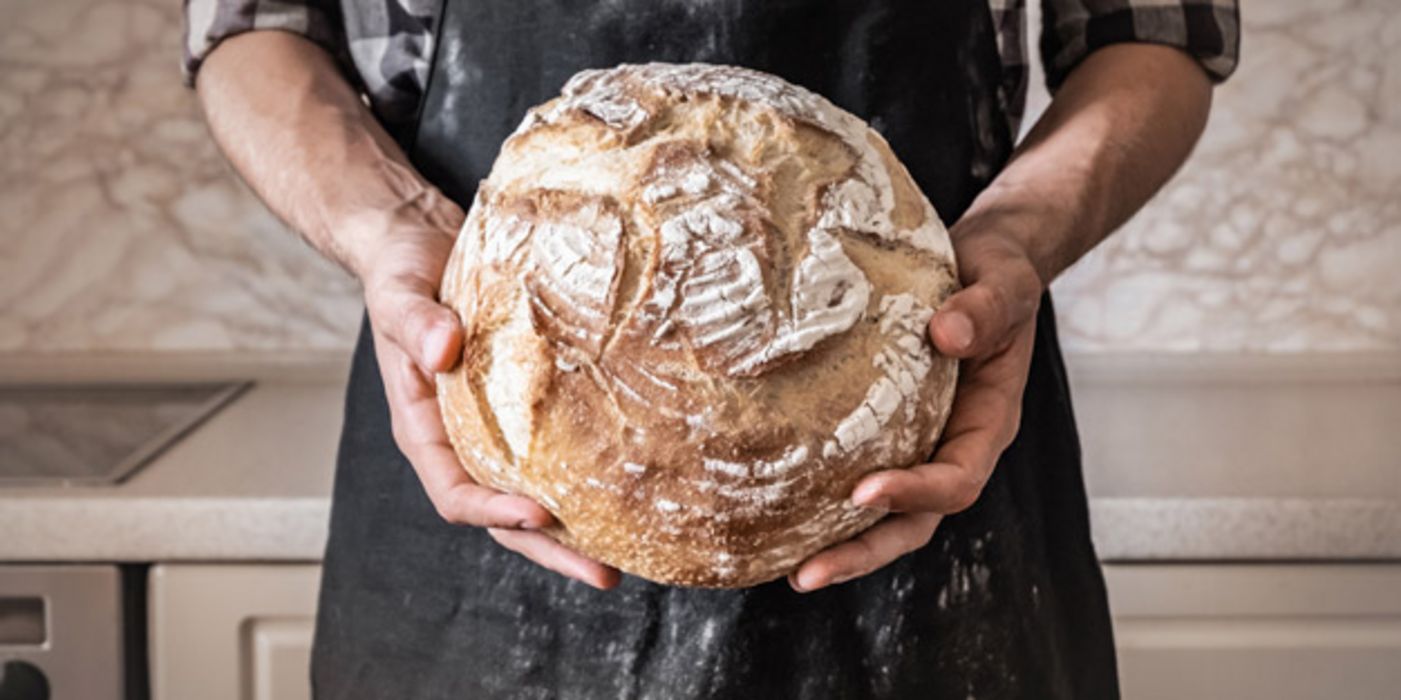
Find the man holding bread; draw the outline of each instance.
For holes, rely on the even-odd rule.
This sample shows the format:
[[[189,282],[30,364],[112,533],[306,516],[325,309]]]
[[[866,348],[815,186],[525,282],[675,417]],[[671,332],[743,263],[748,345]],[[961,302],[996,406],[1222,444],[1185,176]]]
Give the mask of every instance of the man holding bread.
[[[1239,28],[1234,0],[1045,0],[1041,46],[1055,99],[1022,143],[1013,148],[1026,88],[1024,0],[554,0],[186,0],[186,66],[223,153],[275,213],[363,283],[367,311],[350,378],[312,663],[317,698],[1117,698],[1118,692],[1107,603],[1090,537],[1079,451],[1046,285],[1135,212],[1186,158],[1206,122],[1212,87],[1235,69]],[[672,525],[689,512],[684,496],[637,498],[691,472],[706,498],[736,487],[728,479],[814,470],[899,432],[900,416],[923,416],[938,446],[910,463],[868,463],[849,481],[808,476],[804,488],[841,488],[836,518],[804,533],[815,551],[736,562],[649,569],[638,555],[668,537],[690,537],[696,550],[723,545]],[[563,487],[569,459],[541,460],[558,491],[492,487],[497,456],[569,443],[619,465],[584,497]],[[769,413],[747,413],[701,440],[713,386],[790,391]],[[879,293],[886,278],[931,285],[939,269],[878,270],[881,255],[947,262],[949,241],[958,268],[923,317],[913,296]],[[531,353],[545,353],[556,387],[618,386],[603,404],[580,392],[540,424]],[[623,460],[633,441],[653,454],[688,454],[741,438],[768,451],[754,461],[678,458],[667,464]],[[910,354],[858,355],[840,339],[896,331],[899,309],[919,321]],[[529,304],[457,271],[485,259],[520,262],[532,254],[544,261],[499,284],[532,289]],[[824,418],[861,372],[864,392],[873,362],[890,380],[840,422]],[[948,412],[911,404],[931,397],[908,388],[953,366],[959,381]],[[481,364],[512,381],[461,390],[482,400],[446,404],[467,365]],[[616,308],[666,298],[646,332],[629,335]],[[814,503],[764,492],[750,503],[757,523]],[[622,171],[659,178],[598,196],[604,181]],[[790,424],[817,422],[832,438],[801,445]],[[464,432],[488,403],[497,414],[490,435]],[[867,178],[839,187],[820,177],[826,167]],[[528,187],[497,183],[504,170],[529,168]],[[791,310],[760,297],[792,285]],[[674,408],[679,437],[654,431]],[[634,499],[637,512],[587,510]],[[734,339],[752,331],[765,343],[740,350]],[[646,146],[691,128],[692,141]],[[606,553],[631,576],[578,550]],[[690,126],[656,114],[703,114]],[[518,225],[539,219],[528,246]],[[775,159],[760,177],[753,154]],[[746,517],[738,507],[706,522]],[[733,294],[749,282],[760,296]]]

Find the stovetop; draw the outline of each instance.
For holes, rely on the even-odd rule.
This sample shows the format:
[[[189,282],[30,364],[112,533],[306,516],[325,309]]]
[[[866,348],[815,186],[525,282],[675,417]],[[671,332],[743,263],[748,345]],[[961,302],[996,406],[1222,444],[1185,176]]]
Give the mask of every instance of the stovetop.
[[[113,485],[126,478],[251,386],[249,382],[106,384],[0,384],[0,486]]]

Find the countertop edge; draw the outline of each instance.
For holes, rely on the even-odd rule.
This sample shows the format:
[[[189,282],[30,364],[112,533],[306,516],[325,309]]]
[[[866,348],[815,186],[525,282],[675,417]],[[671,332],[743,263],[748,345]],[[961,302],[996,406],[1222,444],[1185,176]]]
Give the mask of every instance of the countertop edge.
[[[117,501],[98,501],[88,498],[53,498],[33,499],[0,497],[0,532],[24,532],[23,538],[0,538],[0,562],[68,561],[155,562],[190,561],[320,561],[325,544],[330,505],[327,498],[228,499],[210,498],[136,498]]]
[[[1107,562],[1162,561],[1281,561],[1304,560],[1333,561],[1401,561],[1401,502],[1388,499],[1223,498],[1096,498],[1091,501],[1092,536],[1100,559]]]
[[[322,558],[330,509],[329,498],[248,499],[158,498],[105,502],[82,498],[27,499],[0,495],[0,532],[24,532],[25,538],[0,538],[0,562],[65,561],[172,562],[318,561]],[[1401,502],[1376,499],[1214,499],[1096,498],[1090,504],[1093,539],[1101,560],[1108,563],[1203,561],[1401,561]]]

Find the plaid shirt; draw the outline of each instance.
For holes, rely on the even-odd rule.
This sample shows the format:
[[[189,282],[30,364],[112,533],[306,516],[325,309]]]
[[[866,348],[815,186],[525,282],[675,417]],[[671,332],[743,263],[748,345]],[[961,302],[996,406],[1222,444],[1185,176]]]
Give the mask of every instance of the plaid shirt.
[[[427,79],[440,0],[185,0],[184,73],[191,84],[202,60],[220,41],[240,32],[273,28],[297,33],[327,48],[339,59],[347,74],[362,88],[378,118],[393,126],[411,120]],[[1239,28],[1237,0],[1043,0],[1040,48],[1049,88],[1054,91],[1074,66],[1094,49],[1118,42],[1151,42],[1177,47],[1192,55],[1216,82],[1226,79],[1238,63]],[[1025,0],[988,0],[997,33],[997,41],[1004,70],[1000,95],[1014,135],[1018,131],[1025,103],[1028,77]]]

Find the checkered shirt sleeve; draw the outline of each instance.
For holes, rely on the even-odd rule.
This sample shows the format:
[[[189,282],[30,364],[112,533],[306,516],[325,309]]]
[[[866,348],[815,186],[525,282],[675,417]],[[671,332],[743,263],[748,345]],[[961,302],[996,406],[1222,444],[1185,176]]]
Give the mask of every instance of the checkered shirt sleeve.
[[[338,55],[343,53],[344,30],[340,22],[339,7],[335,0],[184,0],[184,25],[182,70],[186,84],[191,84],[205,56],[221,41],[244,32],[268,29],[282,30],[304,36]]]
[[[1209,76],[1217,82],[1225,80],[1238,65],[1240,35],[1238,1],[1234,0],[1042,0],[1043,24],[1040,46],[1049,87],[1053,90],[1061,84],[1072,69],[1092,51],[1114,43],[1141,42],[1169,45],[1183,50],[1195,58]]]

